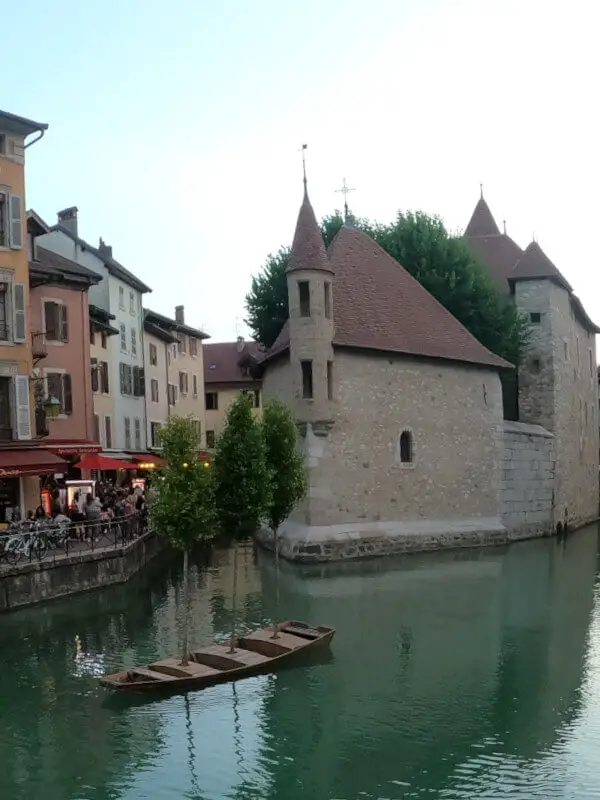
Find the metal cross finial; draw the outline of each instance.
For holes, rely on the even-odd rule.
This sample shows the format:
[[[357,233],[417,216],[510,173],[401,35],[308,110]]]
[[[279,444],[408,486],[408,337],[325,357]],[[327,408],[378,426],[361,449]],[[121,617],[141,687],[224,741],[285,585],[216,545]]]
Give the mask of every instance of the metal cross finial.
[[[503,220],[503,232],[506,236],[507,231],[506,228],[506,220]]]
[[[483,198],[483,183],[480,183],[480,196],[482,200]]]
[[[304,188],[305,194],[307,191],[306,163],[305,154],[307,148],[307,144],[302,144],[300,151],[302,154],[303,179]]]
[[[347,186],[345,177],[343,180],[342,187],[335,192],[344,194],[344,217],[345,221],[348,221],[349,213],[347,198],[348,193],[356,190]]]

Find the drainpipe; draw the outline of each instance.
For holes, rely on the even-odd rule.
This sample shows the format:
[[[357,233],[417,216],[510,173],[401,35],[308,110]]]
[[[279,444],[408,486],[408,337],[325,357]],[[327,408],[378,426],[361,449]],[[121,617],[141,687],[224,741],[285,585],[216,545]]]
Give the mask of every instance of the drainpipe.
[[[24,150],[28,148],[39,141],[43,138],[46,129],[41,129],[39,132],[39,136],[33,139],[29,142],[25,144],[24,145]]]

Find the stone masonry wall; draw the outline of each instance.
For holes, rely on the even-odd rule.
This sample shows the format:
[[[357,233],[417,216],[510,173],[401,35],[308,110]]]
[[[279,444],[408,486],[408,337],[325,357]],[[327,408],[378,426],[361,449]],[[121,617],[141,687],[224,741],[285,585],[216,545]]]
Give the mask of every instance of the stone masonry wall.
[[[503,505],[503,522],[509,531],[523,535],[534,536],[550,533],[553,529],[553,495],[555,470],[554,447],[554,436],[540,426],[514,422],[504,422],[504,444],[502,493]]]

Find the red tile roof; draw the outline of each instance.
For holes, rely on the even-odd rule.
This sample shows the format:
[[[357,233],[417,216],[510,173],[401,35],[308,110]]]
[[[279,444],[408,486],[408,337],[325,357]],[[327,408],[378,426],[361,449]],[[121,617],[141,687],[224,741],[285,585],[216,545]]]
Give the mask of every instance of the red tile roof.
[[[417,356],[444,359],[494,367],[509,367],[508,363],[485,348],[411,275],[366,234],[354,228],[344,226],[336,236],[329,250],[329,263],[334,275],[333,287],[334,345],[402,353]],[[289,326],[287,322],[266,358],[271,358],[289,347]]]
[[[243,364],[253,365],[264,355],[259,344],[255,342],[244,342],[241,352],[237,342],[203,344],[204,375],[205,384],[249,383],[255,380],[250,374],[244,375],[242,368]]]
[[[521,257],[524,251],[505,233],[501,233],[486,201],[482,196],[479,200],[464,233],[464,237],[475,254],[487,269],[500,291],[505,294],[509,292],[509,286],[508,282],[515,264]]]
[[[311,204],[305,191],[303,201],[299,213],[292,246],[288,271],[307,269],[313,270],[317,269],[331,272],[331,267],[328,260],[322,236]]]

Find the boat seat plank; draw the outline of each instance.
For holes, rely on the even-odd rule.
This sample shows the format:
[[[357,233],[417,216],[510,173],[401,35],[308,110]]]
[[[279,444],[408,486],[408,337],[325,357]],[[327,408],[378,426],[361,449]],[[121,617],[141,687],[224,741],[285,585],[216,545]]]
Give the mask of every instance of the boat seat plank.
[[[306,640],[292,635],[281,630],[277,638],[273,638],[273,630],[260,630],[247,635],[244,638],[248,640],[271,642],[289,650],[293,650],[306,645]]]
[[[150,665],[150,669],[177,678],[183,678],[216,675],[219,670],[191,661],[185,666],[181,664],[179,659],[165,659],[154,663]]]
[[[218,645],[210,648],[206,648],[205,652],[210,652],[229,657],[239,662],[244,666],[248,666],[260,664],[272,660],[268,657],[248,650],[243,649],[238,646],[236,646],[234,653],[230,653],[229,645]]]
[[[141,667],[138,667],[131,670],[130,671],[133,675],[153,680],[164,681],[171,681],[174,679],[170,676],[168,676],[158,672],[155,672],[150,669],[145,668]]]
[[[280,630],[293,634],[297,633],[301,637],[308,639],[316,639],[320,638],[323,634],[315,629],[307,628],[298,628],[292,624],[288,625],[284,625]]]

